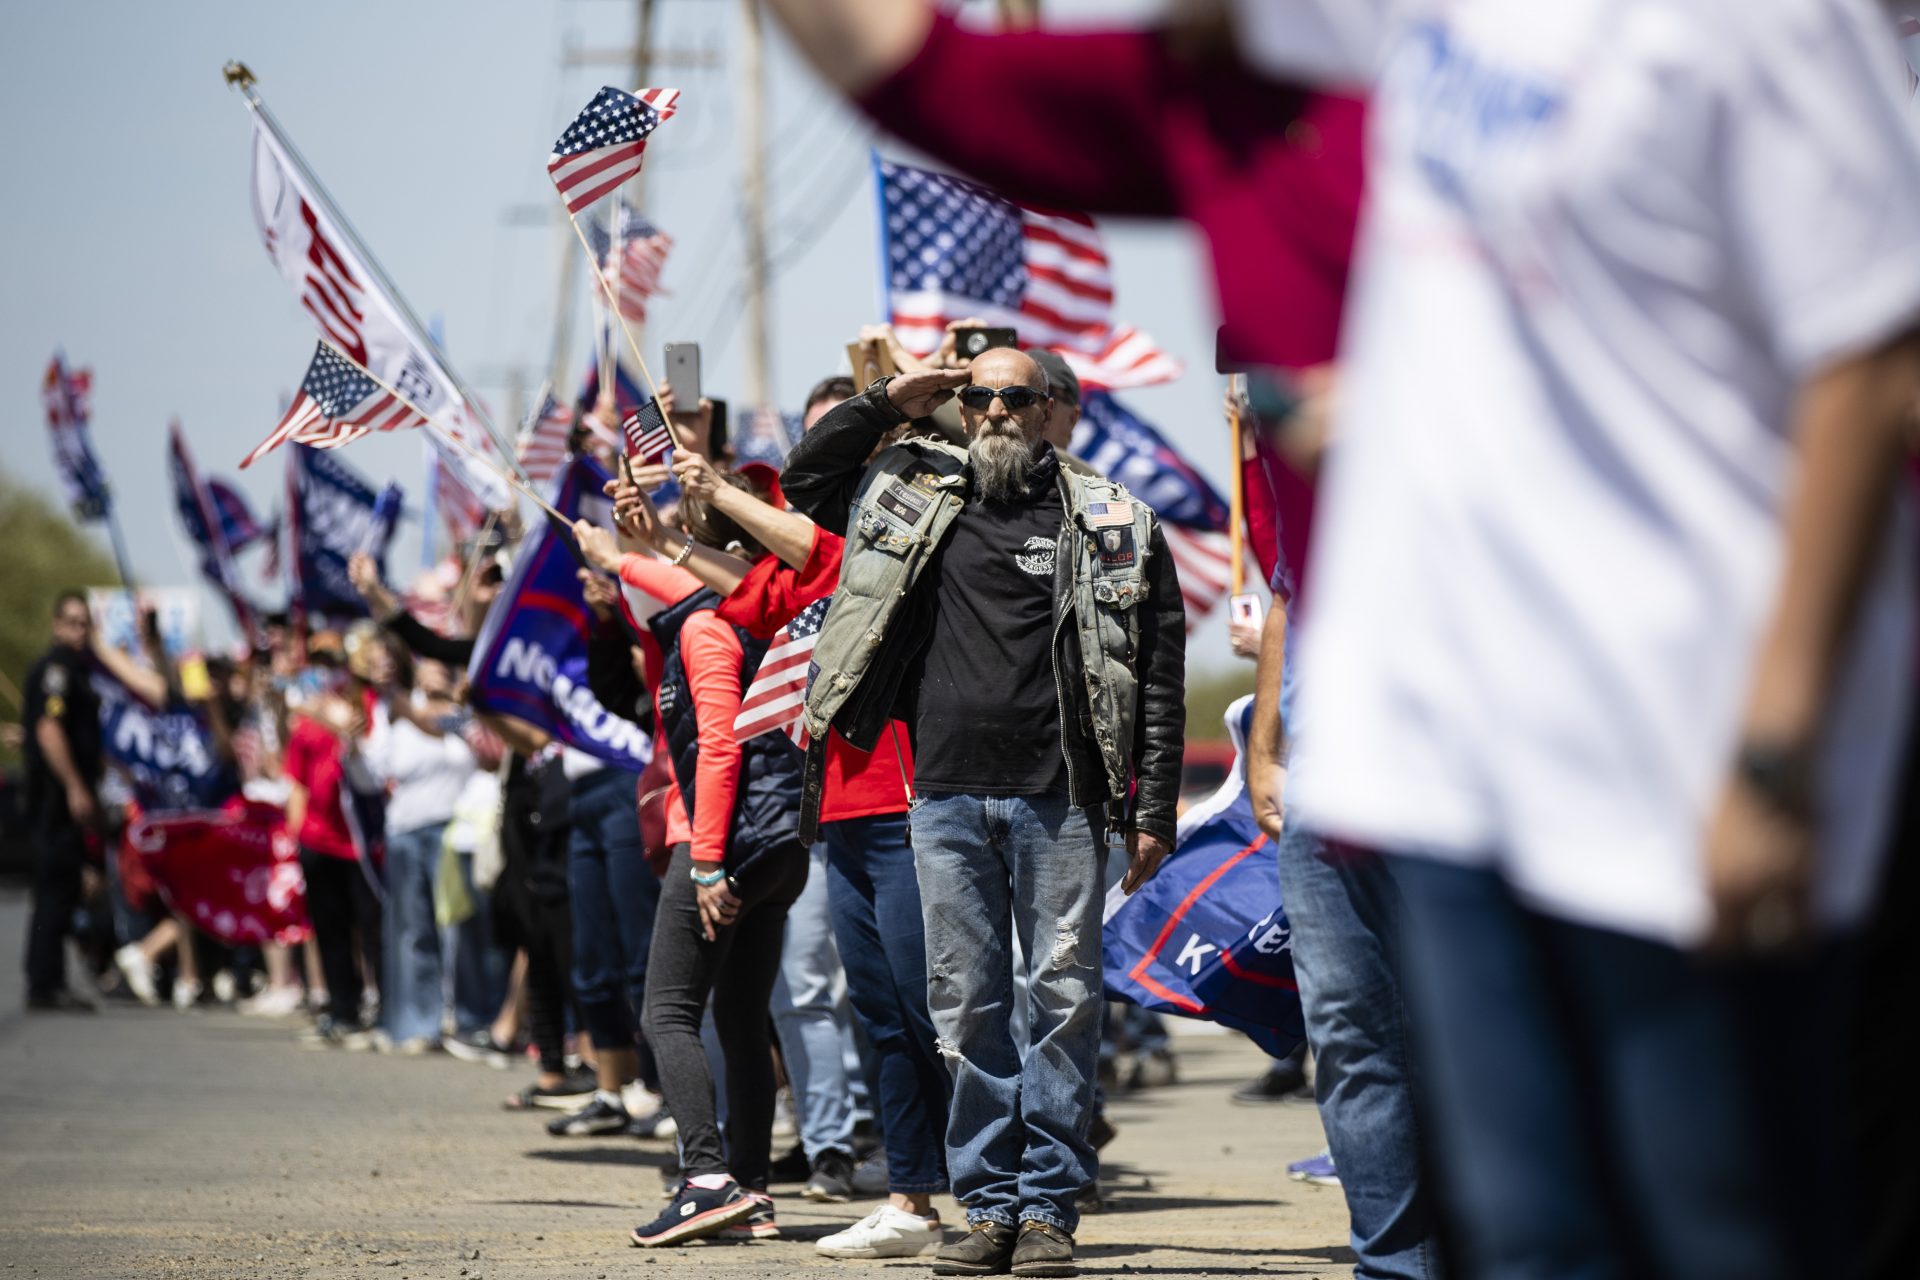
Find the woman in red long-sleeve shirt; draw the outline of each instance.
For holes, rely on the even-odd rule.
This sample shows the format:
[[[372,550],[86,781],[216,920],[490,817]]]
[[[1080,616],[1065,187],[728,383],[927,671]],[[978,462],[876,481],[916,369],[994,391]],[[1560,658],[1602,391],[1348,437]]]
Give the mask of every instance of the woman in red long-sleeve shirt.
[[[720,597],[683,569],[643,554],[623,553],[610,534],[583,521],[575,529],[585,557],[665,606],[648,621],[663,655],[654,697],[661,744],[669,753],[678,794],[669,800],[668,832],[673,854],[663,881],[648,969],[644,1025],[659,1063],[663,1093],[677,1126],[685,1184],[658,1218],[631,1233],[634,1243],[653,1248],[707,1235],[753,1216],[753,1226],[772,1223],[772,1202],[766,1195],[774,1091],[767,1014],[780,960],[787,911],[804,886],[810,861],[798,838],[800,755],[785,735],[761,735],[742,744],[733,733],[742,695],[767,645],[715,616]],[[767,554],[737,526],[697,497],[682,503],[682,518],[693,540],[682,549],[682,563],[701,545],[736,550],[751,562]],[[728,1121],[725,1148],[715,1117],[714,1090],[699,1033],[709,995],[727,1069]]]

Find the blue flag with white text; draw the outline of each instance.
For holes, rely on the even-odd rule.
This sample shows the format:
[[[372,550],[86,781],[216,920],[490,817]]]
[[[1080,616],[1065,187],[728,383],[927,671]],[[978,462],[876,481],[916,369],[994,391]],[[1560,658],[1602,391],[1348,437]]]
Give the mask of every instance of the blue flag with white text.
[[[366,606],[348,578],[347,563],[353,553],[364,550],[373,555],[385,575],[385,558],[399,514],[400,490],[392,482],[380,493],[332,452],[294,444],[288,457],[288,515],[294,602],[306,615],[330,618],[356,618],[368,616]]]
[[[220,760],[210,729],[200,715],[182,704],[159,710],[144,701],[103,667],[93,667],[92,684],[100,700],[102,741],[107,760],[126,775],[142,808],[149,812],[216,809],[239,790],[239,781],[233,769]]]
[[[469,669],[470,704],[478,710],[515,717],[546,731],[561,743],[638,773],[653,759],[653,741],[647,730],[602,706],[587,685],[587,640],[593,621],[576,575],[580,563],[569,534],[550,520],[522,540],[511,572],[478,635]],[[609,523],[610,503],[601,490],[610,475],[592,458],[571,459],[556,475],[550,501],[569,521],[583,517],[602,525]]]
[[[1291,933],[1280,895],[1276,849],[1255,821],[1244,780],[1245,725],[1252,699],[1236,701],[1226,718],[1237,751],[1234,767],[1220,791],[1189,809],[1180,820],[1176,847],[1153,877],[1132,896],[1124,896],[1116,884],[1107,898],[1103,934],[1103,962],[1107,995],[1148,1009],[1211,1021],[1243,1031],[1275,1058],[1286,1055],[1304,1039],[1304,1021],[1291,958]]]

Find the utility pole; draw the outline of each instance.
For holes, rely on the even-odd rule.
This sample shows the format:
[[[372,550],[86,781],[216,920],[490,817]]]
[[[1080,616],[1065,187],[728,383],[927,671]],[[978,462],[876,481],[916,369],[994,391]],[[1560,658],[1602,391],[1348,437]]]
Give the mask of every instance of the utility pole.
[[[762,32],[759,0],[744,0],[744,29],[740,60],[742,81],[740,98],[745,115],[744,216],[744,256],[747,339],[748,409],[771,404],[766,213],[767,209]]]

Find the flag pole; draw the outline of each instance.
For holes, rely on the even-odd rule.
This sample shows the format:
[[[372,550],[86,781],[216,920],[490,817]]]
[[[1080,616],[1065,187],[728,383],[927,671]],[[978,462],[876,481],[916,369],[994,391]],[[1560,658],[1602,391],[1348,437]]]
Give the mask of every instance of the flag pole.
[[[377,386],[418,415],[427,426],[437,431],[440,438],[454,445],[491,470],[512,487],[531,499],[554,518],[569,524],[564,516],[553,507],[523,480],[469,444],[454,431],[421,408],[403,393],[392,387],[363,365],[325,339],[321,339],[320,344],[364,375]]]
[[[117,568],[124,587],[130,594],[137,594],[138,585],[130,570],[130,561],[109,487],[105,515],[105,521],[108,527],[109,537]]]
[[[1245,591],[1244,544],[1245,540],[1244,447],[1245,432],[1242,407],[1244,392],[1243,375],[1229,375],[1229,418],[1232,460],[1230,492],[1230,516],[1231,594],[1238,595]]]
[[[436,356],[440,367],[493,442],[511,462],[512,454],[481,402],[462,379],[438,344],[434,342],[393,281],[387,274],[283,130],[257,90],[257,79],[244,63],[232,59],[222,69],[227,85],[238,88],[246,105],[276,141],[336,226],[393,302],[403,322],[411,329],[414,340]]]
[[[646,381],[649,392],[677,448],[687,449],[664,404],[635,338],[619,311],[610,286],[595,262],[593,252],[576,215],[569,210],[568,217],[593,269],[593,274],[607,303],[614,321],[618,323]],[[603,370],[603,378],[617,375],[614,370]]]

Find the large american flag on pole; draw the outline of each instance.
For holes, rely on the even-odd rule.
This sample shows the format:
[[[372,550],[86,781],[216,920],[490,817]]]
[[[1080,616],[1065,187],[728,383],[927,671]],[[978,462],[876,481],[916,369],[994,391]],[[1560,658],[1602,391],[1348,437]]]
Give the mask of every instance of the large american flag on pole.
[[[776,730],[784,732],[803,748],[808,744],[802,716],[813,649],[831,601],[831,595],[808,605],[775,635],[744,696],[735,724],[735,738],[742,741]]]
[[[904,345],[917,356],[935,353],[949,323],[972,316],[1016,331],[1021,347],[1046,347],[1060,352],[1086,387],[1142,386],[1171,380],[1182,372],[1182,364],[1133,328],[1112,325],[1113,288],[1108,259],[1092,221],[1082,214],[1045,212],[1018,204],[975,182],[876,158],[887,303],[893,327]]]
[[[563,132],[555,144],[546,167],[570,214],[577,214],[640,172],[648,137],[659,124],[675,114],[678,89],[643,89],[630,93],[604,86]]]
[[[637,325],[646,322],[647,300],[659,292],[660,277],[673,241],[623,200],[617,201],[604,220],[594,220],[585,229],[596,260],[595,266],[602,274],[623,318]]]
[[[298,393],[277,426],[240,464],[243,469],[288,440],[322,449],[337,448],[376,430],[387,431],[420,425],[424,418],[323,341],[318,345]]]

